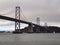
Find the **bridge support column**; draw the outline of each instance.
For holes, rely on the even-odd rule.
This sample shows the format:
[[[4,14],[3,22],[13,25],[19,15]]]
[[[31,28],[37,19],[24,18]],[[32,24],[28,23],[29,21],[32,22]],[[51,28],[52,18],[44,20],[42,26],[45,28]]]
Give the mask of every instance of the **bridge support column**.
[[[20,29],[20,22],[19,21],[15,21],[15,33],[21,33],[22,31]],[[20,19],[20,7],[18,5],[16,8],[15,15],[15,19],[21,20]]]
[[[33,25],[32,24],[33,23],[29,24],[28,29],[28,33],[33,33]]]

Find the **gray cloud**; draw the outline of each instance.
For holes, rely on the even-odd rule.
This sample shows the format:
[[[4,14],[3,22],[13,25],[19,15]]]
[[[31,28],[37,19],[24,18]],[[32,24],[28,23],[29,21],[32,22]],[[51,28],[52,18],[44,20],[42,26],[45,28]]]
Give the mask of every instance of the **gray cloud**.
[[[27,17],[28,21],[34,21],[35,22],[37,17],[40,17],[41,19],[41,21],[54,22],[60,22],[60,0],[7,0],[3,1],[5,0],[0,0],[0,14],[7,13],[10,11],[11,11],[12,13],[13,14],[11,14],[6,15],[6,16],[14,17],[14,14],[13,12],[14,12],[15,10],[15,6],[19,5],[20,7],[21,5],[21,9],[22,9],[25,16]],[[10,10],[14,10],[14,11],[13,11]],[[12,16],[12,15],[13,15],[13,16]]]

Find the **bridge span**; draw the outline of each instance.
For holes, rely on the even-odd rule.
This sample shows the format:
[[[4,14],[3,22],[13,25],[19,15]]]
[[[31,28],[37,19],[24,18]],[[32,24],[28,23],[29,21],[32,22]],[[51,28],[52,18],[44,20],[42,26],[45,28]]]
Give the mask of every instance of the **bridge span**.
[[[0,15],[0,19],[8,20],[11,21],[15,22],[15,32],[19,32],[20,33],[21,32],[20,27],[20,23],[24,23],[29,25],[28,28],[28,32],[33,32],[33,26],[41,26],[36,24],[35,24],[31,22],[21,20],[20,17],[20,8],[21,7],[17,6],[15,12],[15,18],[13,18],[5,16]]]
[[[34,24],[34,23],[21,20],[9,17],[0,15],[0,19],[7,20],[15,22],[17,21],[21,23],[24,23],[29,25],[28,32],[33,32],[32,26],[39,26],[41,25]],[[21,29],[17,29],[19,30]],[[17,31],[16,30],[16,32],[17,32]],[[19,32],[20,31],[18,31],[18,32]]]
[[[7,20],[15,22],[17,21],[23,23],[27,24],[31,24],[36,26],[40,26],[41,25],[34,24],[34,23],[21,20],[9,17],[0,15],[0,19]]]

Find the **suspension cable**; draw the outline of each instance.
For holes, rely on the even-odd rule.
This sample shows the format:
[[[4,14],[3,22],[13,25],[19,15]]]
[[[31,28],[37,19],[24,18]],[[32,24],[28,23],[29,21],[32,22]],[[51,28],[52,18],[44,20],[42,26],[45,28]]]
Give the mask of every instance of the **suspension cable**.
[[[21,13],[22,15],[21,16],[23,16],[25,19],[24,19],[25,21],[28,20],[26,17],[23,13],[22,9],[20,9],[21,10]],[[26,20],[25,19],[26,19]]]

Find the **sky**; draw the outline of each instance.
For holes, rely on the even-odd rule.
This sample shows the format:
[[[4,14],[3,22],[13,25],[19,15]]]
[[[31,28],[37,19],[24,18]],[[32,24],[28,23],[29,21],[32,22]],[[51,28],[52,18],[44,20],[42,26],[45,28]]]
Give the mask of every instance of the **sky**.
[[[60,0],[0,0],[0,14],[2,15],[11,17],[15,18],[15,8],[16,6],[20,6],[23,13],[26,18],[26,19],[22,16],[22,12],[21,15],[21,19],[24,20],[31,22],[35,22],[36,24],[36,18],[39,17],[40,19],[41,26],[42,25],[44,25],[44,23],[47,23],[48,26],[59,26],[60,28]],[[2,20],[0,20],[0,29],[4,30],[4,28],[8,27],[7,29],[6,30],[9,28],[10,30],[14,29],[14,22]],[[25,26],[24,24],[22,27]],[[22,17],[23,17],[23,18],[22,19]],[[8,26],[8,25],[9,25],[10,26]]]

